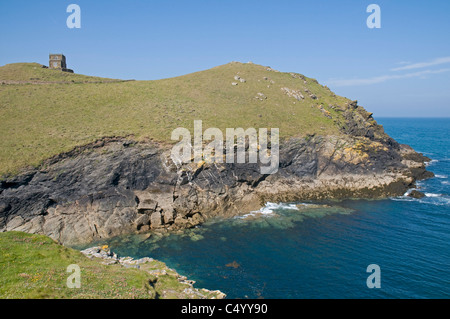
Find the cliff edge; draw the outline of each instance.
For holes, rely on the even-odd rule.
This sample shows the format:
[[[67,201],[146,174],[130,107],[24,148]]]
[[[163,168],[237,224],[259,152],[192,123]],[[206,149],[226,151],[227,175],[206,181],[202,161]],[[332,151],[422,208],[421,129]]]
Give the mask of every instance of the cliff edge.
[[[107,99],[131,97],[118,106],[112,107],[117,101],[106,103],[110,110],[107,114],[101,113],[107,123],[117,125],[96,134],[98,127],[85,128],[92,131],[87,139],[71,140],[62,146],[49,146],[38,163],[17,169],[11,158],[19,156],[13,150],[9,157],[3,153],[3,160],[12,169],[4,171],[0,183],[0,231],[12,230],[44,234],[64,244],[85,243],[124,234],[153,231],[167,231],[193,227],[210,218],[234,216],[258,209],[268,201],[287,201],[353,198],[380,198],[403,195],[418,180],[432,177],[425,164],[430,159],[389,137],[369,113],[358,103],[336,95],[316,81],[300,74],[279,72],[270,68],[251,64],[233,63],[227,65],[173,79],[119,83],[85,83],[83,93],[67,112],[75,112],[82,120],[94,111],[79,105],[91,99],[104,91],[106,96],[94,106],[103,110]],[[202,119],[210,127],[276,127],[280,128],[279,168],[276,174],[261,174],[258,163],[233,164],[209,162],[178,164],[171,159],[170,131],[178,126],[191,127],[193,119]],[[9,96],[10,103],[18,105],[25,97],[11,95],[12,90],[24,90],[24,84],[6,84],[0,87],[0,95]],[[145,118],[150,111],[152,118],[150,122],[135,127],[126,122],[136,112]],[[25,143],[28,137],[13,135],[15,119],[7,120],[6,128],[16,143]],[[78,123],[64,123],[58,117],[59,132],[79,130]],[[60,90],[69,97],[72,84],[42,84]],[[41,86],[28,86],[29,94],[41,99]],[[44,131],[48,129],[47,122],[37,122]],[[111,88],[122,92],[111,97]],[[93,122],[103,129],[101,118]],[[126,109],[127,114],[117,113],[117,109]],[[66,133],[59,141],[65,141],[69,138]],[[63,107],[60,100],[54,108]],[[152,121],[160,121],[156,128]],[[46,138],[38,134],[37,140]],[[25,150],[24,157],[30,156]]]

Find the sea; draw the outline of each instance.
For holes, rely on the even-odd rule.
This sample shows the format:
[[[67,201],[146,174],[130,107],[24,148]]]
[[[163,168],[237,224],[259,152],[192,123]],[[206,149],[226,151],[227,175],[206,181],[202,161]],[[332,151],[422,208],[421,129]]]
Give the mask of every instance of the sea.
[[[114,238],[108,242],[111,249],[120,255],[138,258],[148,256],[162,261],[182,274],[195,281],[195,287],[219,290],[227,294],[227,298],[305,299],[328,298],[334,299],[351,298],[365,299],[380,298],[450,298],[450,119],[380,118],[376,121],[384,127],[385,131],[399,142],[407,144],[430,158],[428,168],[436,177],[417,183],[417,188],[427,196],[418,200],[405,195],[381,200],[350,200],[311,202],[268,203],[258,211],[234,218],[213,220],[180,234],[150,237],[139,235]]]

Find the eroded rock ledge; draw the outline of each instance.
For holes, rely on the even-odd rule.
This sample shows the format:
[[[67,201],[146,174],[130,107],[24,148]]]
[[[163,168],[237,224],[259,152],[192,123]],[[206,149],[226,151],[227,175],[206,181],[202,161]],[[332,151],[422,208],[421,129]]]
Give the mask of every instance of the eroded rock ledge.
[[[279,172],[272,175],[260,175],[259,164],[238,164],[192,163],[177,167],[170,158],[170,149],[151,142],[137,143],[131,140],[119,138],[104,139],[50,159],[40,167],[17,176],[0,180],[0,231],[14,230],[47,235],[63,244],[79,244],[120,235],[153,230],[167,231],[193,227],[212,217],[228,217],[257,210],[267,202],[333,198],[378,198],[403,195],[408,188],[413,188],[416,180],[434,176],[425,169],[425,162],[431,160],[406,145],[400,145],[387,135],[365,110],[358,111],[357,103],[352,103],[342,111],[349,114],[346,123],[337,123],[345,134],[341,136],[308,136],[304,138],[292,138],[281,143]]]
[[[148,292],[152,293],[153,298],[160,298],[164,299],[168,298],[187,299],[224,299],[227,295],[218,290],[210,290],[202,288],[194,288],[195,281],[190,280],[186,277],[179,274],[173,269],[167,267],[165,263],[146,257],[138,259],[134,259],[130,257],[120,257],[109,249],[108,246],[95,246],[81,251],[85,256],[91,259],[96,259],[100,260],[102,264],[108,265],[119,264],[126,268],[135,268],[149,273],[152,277],[150,284],[153,289]]]

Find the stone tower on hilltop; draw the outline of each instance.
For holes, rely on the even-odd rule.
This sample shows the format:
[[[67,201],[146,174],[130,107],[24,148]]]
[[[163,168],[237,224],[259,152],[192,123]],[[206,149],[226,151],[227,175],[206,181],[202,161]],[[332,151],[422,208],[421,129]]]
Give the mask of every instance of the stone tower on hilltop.
[[[54,69],[61,70],[61,71],[73,73],[73,70],[69,69],[67,69],[66,58],[63,54],[50,54],[49,57],[49,67],[50,69]]]

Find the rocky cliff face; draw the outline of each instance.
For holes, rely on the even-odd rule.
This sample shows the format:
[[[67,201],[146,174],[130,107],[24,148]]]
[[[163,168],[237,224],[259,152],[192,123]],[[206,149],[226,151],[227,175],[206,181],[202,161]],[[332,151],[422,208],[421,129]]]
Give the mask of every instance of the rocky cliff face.
[[[430,160],[406,145],[401,145],[385,134],[382,127],[376,124],[371,115],[358,105],[356,101],[338,109],[343,113],[345,121],[337,123],[344,134],[337,136],[308,136],[304,138],[292,138],[282,142],[280,148],[280,164],[278,172],[272,175],[260,175],[259,164],[241,164],[191,163],[177,167],[170,159],[170,148],[150,142],[137,143],[130,140],[119,138],[104,139],[50,159],[40,167],[17,176],[0,181],[0,231],[13,230],[44,234],[65,244],[77,244],[124,234],[154,230],[163,231],[193,227],[212,217],[219,216],[228,217],[259,209],[266,201],[292,201],[310,199],[341,198],[376,198],[401,195],[419,179],[427,178],[434,175],[425,169],[425,162]]]

